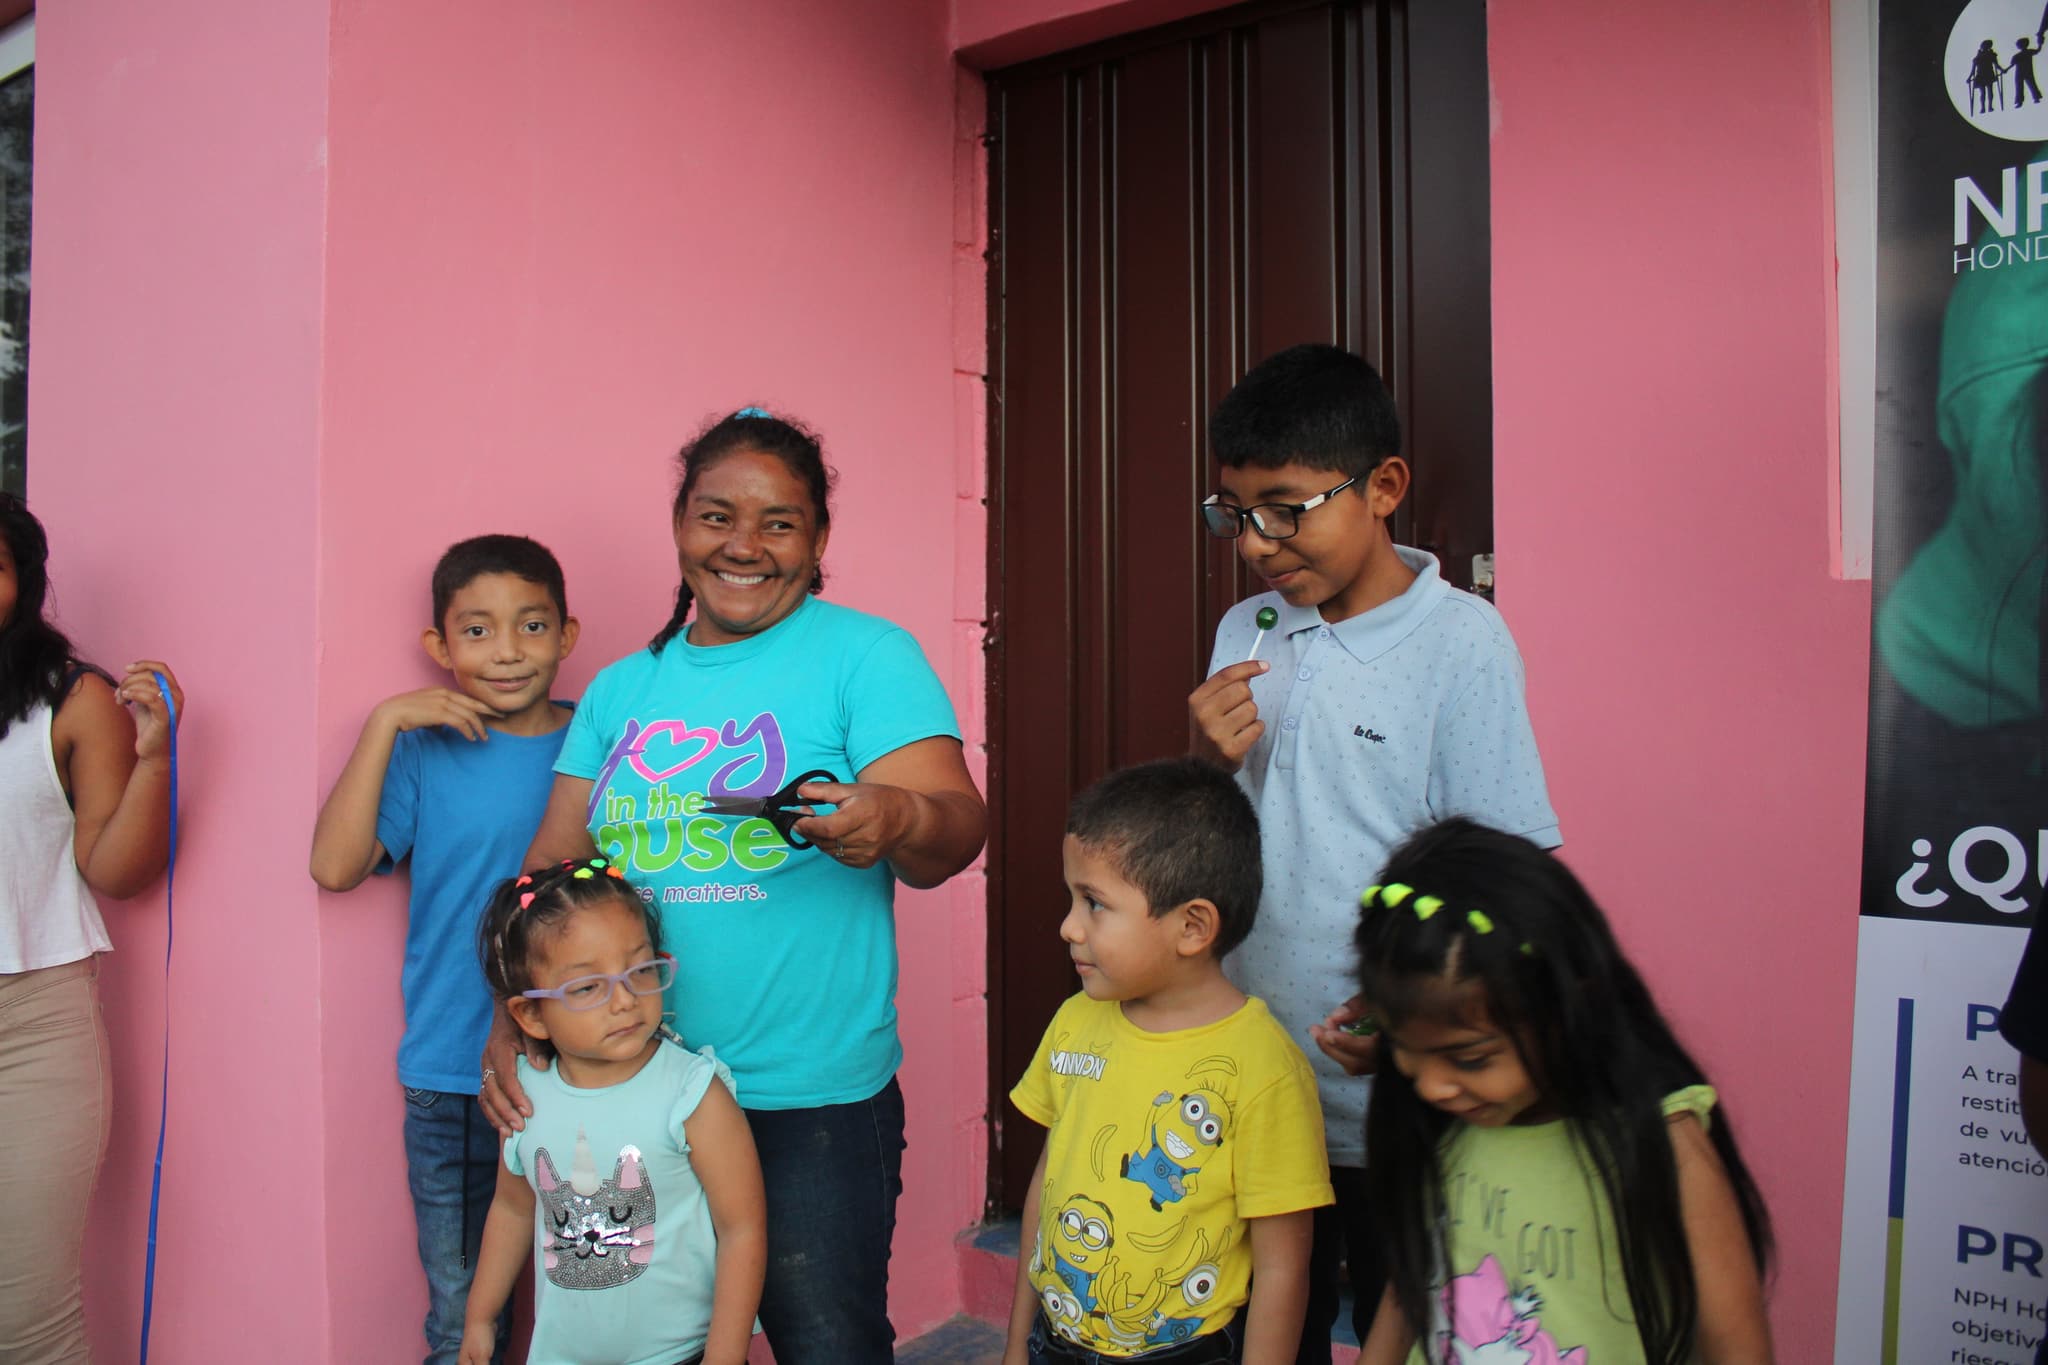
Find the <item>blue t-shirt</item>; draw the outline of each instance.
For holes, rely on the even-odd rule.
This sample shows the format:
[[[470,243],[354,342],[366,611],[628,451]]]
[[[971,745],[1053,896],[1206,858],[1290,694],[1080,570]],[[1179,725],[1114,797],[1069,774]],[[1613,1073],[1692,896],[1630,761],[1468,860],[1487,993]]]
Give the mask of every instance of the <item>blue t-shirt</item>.
[[[687,1123],[715,1079],[732,1088],[731,1076],[709,1049],[697,1054],[664,1042],[636,1075],[615,1085],[581,1089],[562,1081],[559,1066],[537,1071],[520,1057],[517,1077],[534,1104],[534,1115],[503,1144],[505,1167],[535,1189],[535,1321],[528,1365],[671,1365],[700,1351],[709,1330],[717,1246],[706,1194],[688,1155]]]
[[[808,597],[790,616],[758,635],[724,645],[698,648],[679,636],[656,655],[642,649],[600,671],[579,708],[556,767],[562,774],[593,781],[588,823],[598,850],[615,859],[660,912],[665,946],[680,964],[666,1003],[690,1046],[712,1045],[732,1068],[751,1107],[783,1109],[863,1101],[884,1087],[902,1060],[894,1000],[898,971],[890,868],[849,869],[817,849],[792,850],[763,818],[734,819],[700,813],[706,796],[771,794],[804,770],[826,769],[848,782],[876,760],[919,739],[959,736],[953,708],[913,636],[882,619]]]
[[[475,1091],[479,1058],[490,1028],[493,1004],[477,959],[476,930],[491,889],[504,878],[517,875],[544,813],[567,726],[535,737],[490,730],[486,741],[471,741],[452,728],[438,726],[397,735],[380,796],[376,835],[386,854],[374,871],[384,875],[411,856],[411,880],[408,930],[401,982],[407,1023],[397,1056],[403,1086],[468,1095]]]

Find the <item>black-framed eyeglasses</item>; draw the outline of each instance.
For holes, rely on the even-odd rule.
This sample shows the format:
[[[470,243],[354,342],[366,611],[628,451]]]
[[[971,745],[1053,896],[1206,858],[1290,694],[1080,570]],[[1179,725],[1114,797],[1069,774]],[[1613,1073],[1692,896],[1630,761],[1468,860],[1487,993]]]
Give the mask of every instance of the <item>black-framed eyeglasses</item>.
[[[1264,537],[1275,540],[1288,539],[1297,533],[1301,515],[1323,504],[1358,481],[1357,475],[1302,503],[1265,502],[1246,508],[1220,502],[1220,494],[1213,494],[1199,505],[1198,512],[1204,529],[1217,538],[1234,539],[1241,537],[1248,521]]]

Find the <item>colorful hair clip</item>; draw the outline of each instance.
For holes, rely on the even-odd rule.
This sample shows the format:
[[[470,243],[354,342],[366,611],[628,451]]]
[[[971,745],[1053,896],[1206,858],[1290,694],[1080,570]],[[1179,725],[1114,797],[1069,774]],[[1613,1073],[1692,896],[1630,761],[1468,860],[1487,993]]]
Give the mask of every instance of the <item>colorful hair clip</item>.
[[[736,410],[733,414],[734,419],[748,418],[759,419],[772,419],[770,413],[760,407],[749,405]]]
[[[1414,888],[1402,883],[1392,883],[1381,889],[1380,902],[1388,908],[1397,908],[1414,893]]]
[[[1414,909],[1418,920],[1425,921],[1442,909],[1444,903],[1441,898],[1426,895],[1418,898],[1415,903]]]
[[[1519,947],[1522,954],[1526,956],[1534,956],[1534,949],[1532,944],[1525,941]]]
[[[576,869],[572,874],[573,879],[580,880],[588,880],[594,876],[593,870],[588,867],[582,867]]]
[[[618,879],[624,880],[624,874],[615,866],[607,866],[605,870],[608,876]]]
[[[1361,893],[1360,900],[1361,908],[1372,908],[1382,888],[1377,883],[1368,887]]]
[[[515,885],[522,886],[531,885],[533,880],[532,875],[522,875],[516,880]]]
[[[607,867],[607,860],[601,857],[594,857],[589,860],[588,866],[595,869],[602,869]]]
[[[1466,912],[1466,919],[1471,928],[1480,935],[1490,934],[1494,928],[1493,921],[1482,911],[1474,909]]]
[[[535,893],[531,892],[526,892],[521,895],[519,899],[519,906],[522,910],[530,908],[535,898]]]

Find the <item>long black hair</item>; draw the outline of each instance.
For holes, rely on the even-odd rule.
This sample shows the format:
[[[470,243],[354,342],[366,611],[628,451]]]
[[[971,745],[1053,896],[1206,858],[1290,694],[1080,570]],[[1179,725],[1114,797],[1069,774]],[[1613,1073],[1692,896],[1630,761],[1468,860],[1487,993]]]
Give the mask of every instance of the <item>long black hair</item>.
[[[1670,1029],[1585,887],[1556,857],[1522,839],[1457,818],[1423,830],[1393,852],[1356,932],[1362,991],[1389,1030],[1445,1010],[1451,987],[1477,988],[1491,1024],[1512,1041],[1548,1108],[1569,1123],[1582,1159],[1599,1177],[1617,1228],[1618,1252],[1645,1355],[1652,1365],[1676,1365],[1691,1358],[1698,1319],[1698,1296],[1683,1227],[1677,1167],[1661,1101],[1672,1092],[1705,1082],[1704,1074]],[[1458,1120],[1422,1100],[1398,1068],[1381,1066],[1367,1116],[1367,1184],[1388,1241],[1392,1293],[1432,1360],[1430,1280],[1447,1262],[1441,1145]],[[1764,1203],[1740,1155],[1725,1107],[1717,1107],[1707,1132],[1731,1182],[1760,1275],[1768,1265],[1772,1239]]]
[[[13,611],[0,626],[0,739],[39,704],[57,708],[69,682],[83,665],[69,639],[46,619],[48,541],[43,526],[18,497],[0,491],[0,531],[15,567],[17,593]]]
[[[681,478],[672,507],[672,520],[681,516],[699,476],[728,455],[749,452],[777,457],[806,486],[814,507],[818,529],[830,527],[829,501],[832,477],[824,461],[821,439],[812,430],[794,419],[776,417],[757,407],[744,407],[729,415],[710,421],[677,455]],[[693,595],[686,579],[679,581],[674,608],[668,621],[649,643],[649,651],[657,653],[681,632],[693,607]],[[822,569],[815,570],[809,590],[814,595],[824,590]]]

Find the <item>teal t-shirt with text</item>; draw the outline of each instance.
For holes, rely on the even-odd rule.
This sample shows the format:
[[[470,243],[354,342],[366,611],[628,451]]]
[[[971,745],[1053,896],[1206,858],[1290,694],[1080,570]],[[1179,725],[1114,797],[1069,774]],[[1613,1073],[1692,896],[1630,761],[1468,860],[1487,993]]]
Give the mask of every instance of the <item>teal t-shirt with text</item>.
[[[749,1107],[785,1109],[864,1100],[885,1086],[902,1059],[894,999],[898,972],[890,869],[847,869],[817,849],[790,849],[765,819],[717,817],[700,810],[710,796],[770,794],[807,769],[827,769],[846,782],[890,752],[924,738],[959,736],[952,705],[913,636],[885,620],[809,597],[788,617],[755,637],[704,648],[679,635],[657,654],[639,650],[601,670],[576,712],[555,771],[593,782],[588,824],[600,853],[615,859],[659,911],[665,947],[679,962],[667,1004],[690,1047],[712,1046],[733,1071]]]

